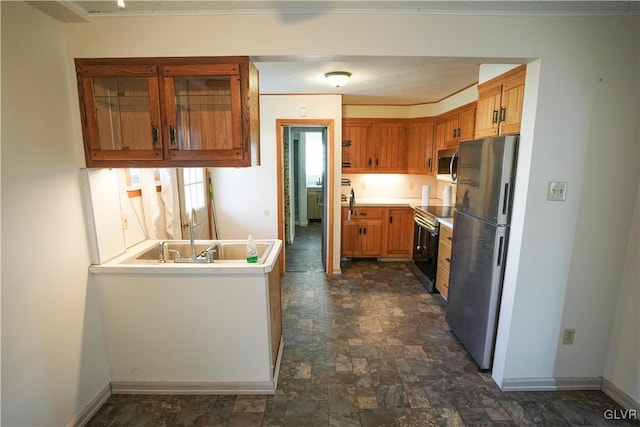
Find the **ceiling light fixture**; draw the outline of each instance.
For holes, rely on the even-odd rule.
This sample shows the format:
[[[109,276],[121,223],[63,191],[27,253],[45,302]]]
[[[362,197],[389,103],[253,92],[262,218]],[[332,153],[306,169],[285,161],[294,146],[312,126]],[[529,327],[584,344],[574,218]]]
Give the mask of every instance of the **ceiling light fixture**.
[[[117,0],[117,5],[120,9],[124,9],[125,7],[125,0]]]
[[[351,76],[351,73],[344,71],[335,71],[333,72],[329,72],[324,74],[325,78],[330,85],[335,87],[339,87],[347,84]]]

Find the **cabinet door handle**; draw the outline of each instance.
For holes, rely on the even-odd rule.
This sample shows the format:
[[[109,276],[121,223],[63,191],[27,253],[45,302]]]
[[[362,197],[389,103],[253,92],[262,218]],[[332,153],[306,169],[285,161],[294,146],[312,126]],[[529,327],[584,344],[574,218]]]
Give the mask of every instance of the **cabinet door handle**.
[[[446,259],[445,257],[445,262],[446,260],[449,264],[451,261],[451,259],[447,257]]]
[[[368,160],[368,165],[371,166],[372,166],[372,160],[370,157]]]
[[[176,141],[176,129],[172,126],[170,124],[169,129],[169,133],[170,143],[173,145],[175,145]]]
[[[457,135],[456,136],[457,130],[458,129],[453,129],[453,137],[455,138]]]
[[[393,223],[393,217],[391,216],[389,216],[389,223]]]
[[[496,109],[493,110],[493,115],[492,122],[493,124],[498,123],[498,110]]]
[[[500,121],[503,122],[506,120],[506,108],[504,107],[502,107],[500,111]]]
[[[363,234],[366,235],[367,229],[365,226],[363,229]]]
[[[447,240],[452,241],[452,237],[451,236],[447,236]]]
[[[157,144],[159,140],[159,131],[157,127],[153,125],[152,126],[152,138],[153,144]]]
[[[379,166],[379,158],[376,158],[375,163],[376,166]]]
[[[427,161],[427,165],[430,169],[431,171],[432,169],[432,160],[430,157]]]

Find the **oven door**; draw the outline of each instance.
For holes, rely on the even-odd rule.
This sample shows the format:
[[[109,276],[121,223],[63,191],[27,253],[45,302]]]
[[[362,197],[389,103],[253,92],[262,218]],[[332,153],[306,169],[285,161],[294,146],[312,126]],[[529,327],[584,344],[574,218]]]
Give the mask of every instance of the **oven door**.
[[[414,222],[414,237],[413,260],[418,269],[424,274],[427,280],[426,288],[431,293],[437,292],[435,288],[435,281],[437,269],[438,233],[438,227],[431,227],[430,225],[421,223],[420,219],[416,218]]]

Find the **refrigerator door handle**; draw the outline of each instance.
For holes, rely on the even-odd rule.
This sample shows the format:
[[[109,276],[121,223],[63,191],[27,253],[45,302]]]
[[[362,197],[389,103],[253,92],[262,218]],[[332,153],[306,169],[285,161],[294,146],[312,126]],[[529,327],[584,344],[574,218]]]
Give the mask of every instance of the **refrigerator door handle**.
[[[509,184],[507,181],[504,185],[503,203],[502,206],[502,214],[505,215],[507,214],[507,210],[509,199]]]
[[[497,261],[496,265],[499,266],[501,265],[502,261],[502,257],[503,247],[504,237],[501,236],[499,240],[499,243],[497,257]]]

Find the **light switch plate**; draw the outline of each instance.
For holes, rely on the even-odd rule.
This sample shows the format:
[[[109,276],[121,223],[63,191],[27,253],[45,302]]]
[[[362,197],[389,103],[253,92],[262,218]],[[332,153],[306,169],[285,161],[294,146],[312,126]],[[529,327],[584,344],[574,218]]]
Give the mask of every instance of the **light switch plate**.
[[[548,185],[547,195],[546,199],[549,201],[566,201],[567,182],[558,182],[550,181]]]

